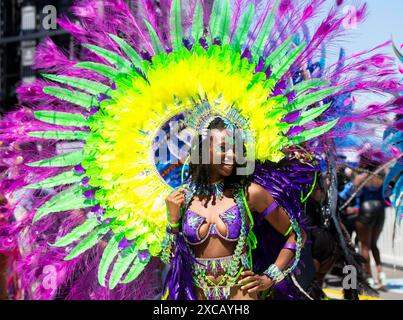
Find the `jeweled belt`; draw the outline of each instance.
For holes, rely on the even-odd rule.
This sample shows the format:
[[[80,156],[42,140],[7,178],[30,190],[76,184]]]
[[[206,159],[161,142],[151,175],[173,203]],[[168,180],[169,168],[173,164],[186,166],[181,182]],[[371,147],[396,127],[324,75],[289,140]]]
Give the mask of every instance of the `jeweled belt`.
[[[230,296],[230,288],[238,285],[237,280],[244,269],[250,270],[250,265],[247,252],[243,252],[238,259],[235,259],[235,254],[223,257],[213,258],[195,258],[199,263],[193,261],[193,274],[195,285],[203,290],[205,295],[208,300],[227,300]],[[217,282],[215,282],[208,277],[212,276],[215,278],[222,276],[222,278]]]

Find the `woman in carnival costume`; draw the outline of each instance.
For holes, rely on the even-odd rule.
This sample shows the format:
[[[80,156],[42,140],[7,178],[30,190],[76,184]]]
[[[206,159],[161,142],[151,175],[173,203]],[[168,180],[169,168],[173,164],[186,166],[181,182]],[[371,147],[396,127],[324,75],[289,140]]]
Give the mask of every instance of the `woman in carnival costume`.
[[[345,123],[399,108],[398,104],[374,106],[370,109],[344,117],[325,100],[359,90],[383,91],[398,90],[399,85],[390,68],[392,59],[379,53],[365,58],[370,51],[344,58],[342,70],[333,64],[318,73],[313,71],[299,79],[298,70],[304,70],[309,61],[317,57],[319,48],[344,31],[345,15],[341,14],[343,1],[338,1],[308,41],[300,41],[300,34],[326,1],[322,0],[302,1],[185,1],[175,0],[139,2],[133,14],[122,0],[92,1],[77,1],[72,10],[79,20],[77,24],[63,17],[58,23],[83,44],[82,61],[70,60],[48,39],[37,50],[35,67],[41,70],[43,79],[18,88],[20,103],[29,107],[8,116],[1,124],[1,141],[46,142],[37,153],[33,152],[20,165],[21,175],[3,189],[6,196],[17,189],[39,190],[27,215],[15,219],[13,206],[6,213],[7,225],[0,230],[2,251],[14,248],[22,237],[30,247],[13,262],[21,275],[21,286],[30,292],[29,299],[219,299],[298,298],[301,294],[293,284],[292,272],[296,270],[303,243],[304,220],[300,203],[312,187],[316,166],[297,159],[301,144],[325,134],[329,137],[345,135],[340,129]],[[179,182],[160,172],[155,162],[162,127],[178,117],[182,129],[188,131],[193,140],[192,146],[220,159],[217,163],[198,161],[194,156],[184,163],[182,176]],[[239,175],[237,161],[243,157],[254,164],[254,172]],[[229,148],[221,149],[222,139],[227,140],[237,131],[244,151],[235,150],[237,143],[228,142]],[[169,271],[161,284],[161,260],[169,263]],[[306,146],[309,152],[323,152],[322,146],[314,143]],[[357,8],[357,22],[361,21],[365,14],[365,5]],[[354,82],[359,72],[361,81]]]
[[[230,130],[231,122],[228,118],[212,114],[203,121],[198,120],[204,116],[191,115],[191,127],[194,116],[197,123],[209,130],[203,143],[202,129],[193,146],[198,155],[192,157],[190,164],[190,181],[187,186],[172,193],[167,199],[169,218],[166,237],[163,242],[162,257],[163,261],[171,266],[167,281],[167,294],[173,298],[222,299],[257,299],[258,293],[270,288],[274,282],[283,280],[286,274],[282,270],[288,266],[295,250],[299,253],[302,243],[302,237],[296,222],[291,226],[289,215],[260,184],[248,182],[247,167],[242,168],[236,164],[243,155],[244,148],[242,142],[239,154],[235,152],[236,146],[232,140],[237,133]],[[252,270],[257,258],[253,259],[251,251],[258,241],[251,228],[255,219],[261,222],[265,218],[279,233],[284,235],[284,245],[275,262],[266,270],[261,270],[261,274],[255,274]],[[212,112],[205,100],[201,112]],[[210,156],[209,162],[202,162],[205,154]],[[235,113],[234,109],[229,112],[229,117]],[[295,266],[288,268],[287,273],[293,270]],[[254,218],[253,213],[262,213]],[[185,213],[181,215],[182,206]],[[198,106],[192,107],[198,111]],[[199,112],[194,110],[190,113]]]

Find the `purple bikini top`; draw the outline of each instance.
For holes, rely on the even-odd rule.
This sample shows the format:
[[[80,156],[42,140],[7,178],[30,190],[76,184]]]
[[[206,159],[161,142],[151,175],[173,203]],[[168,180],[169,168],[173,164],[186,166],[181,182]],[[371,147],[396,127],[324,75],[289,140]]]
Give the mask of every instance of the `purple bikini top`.
[[[215,223],[210,224],[209,230],[205,237],[201,239],[199,235],[199,231],[200,227],[205,223],[206,218],[189,209],[186,211],[183,224],[183,234],[186,241],[191,244],[194,245],[203,243],[208,237],[210,235],[215,234],[224,239],[228,241],[237,241],[239,238],[241,230],[241,225],[242,223],[240,210],[236,204],[219,215],[220,218],[227,227],[227,231],[225,236],[220,233],[217,228]]]

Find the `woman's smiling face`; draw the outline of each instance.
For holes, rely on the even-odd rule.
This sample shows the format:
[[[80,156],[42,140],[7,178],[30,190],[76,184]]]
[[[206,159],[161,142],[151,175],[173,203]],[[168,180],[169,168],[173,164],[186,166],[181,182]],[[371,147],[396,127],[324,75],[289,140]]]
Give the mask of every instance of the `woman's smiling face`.
[[[211,129],[210,132],[210,156],[211,174],[215,176],[227,177],[230,176],[235,166],[234,139],[232,130],[222,129]]]

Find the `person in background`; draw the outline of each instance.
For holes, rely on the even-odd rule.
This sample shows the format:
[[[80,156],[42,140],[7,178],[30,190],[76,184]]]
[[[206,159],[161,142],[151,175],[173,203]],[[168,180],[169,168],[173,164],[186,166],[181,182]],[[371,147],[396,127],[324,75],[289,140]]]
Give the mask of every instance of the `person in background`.
[[[383,228],[385,217],[385,203],[382,192],[383,184],[383,180],[384,172],[379,175],[374,175],[365,185],[360,191],[357,196],[357,205],[359,209],[359,213],[355,225],[358,239],[360,243],[360,252],[365,261],[364,266],[364,270],[367,274],[368,278],[368,283],[376,289],[383,289],[386,279],[385,273],[383,272],[379,249],[377,245],[378,240]],[[357,176],[355,180],[356,187],[366,180],[379,164],[362,155],[359,166],[365,172]],[[372,253],[376,265],[377,277],[376,282],[372,276],[370,261],[370,253]]]
[[[325,198],[325,193],[323,189],[323,183],[318,182],[316,185],[311,195],[306,202],[305,212],[310,221],[310,229],[309,238],[311,245],[312,257],[315,270],[315,276],[308,291],[311,296],[315,299],[326,299],[326,295],[322,289],[325,276],[332,268],[338,257],[338,247],[337,240],[334,235],[336,234],[332,228],[331,221],[327,221],[322,213],[322,209]]]
[[[355,190],[355,185],[358,181],[354,181],[355,173],[353,169],[347,166],[345,166],[338,171],[338,207],[341,207],[348,199],[352,195]],[[355,231],[355,223],[358,216],[358,208],[356,205],[356,198],[354,198],[348,206],[344,209],[340,211],[340,216],[343,224],[345,227],[351,239],[353,235]]]

